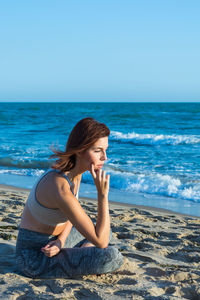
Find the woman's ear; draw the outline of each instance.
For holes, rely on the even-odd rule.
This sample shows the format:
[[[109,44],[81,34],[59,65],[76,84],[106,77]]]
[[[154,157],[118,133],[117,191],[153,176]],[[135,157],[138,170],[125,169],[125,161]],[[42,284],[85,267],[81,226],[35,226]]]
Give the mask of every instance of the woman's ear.
[[[80,158],[82,156],[83,152],[84,151],[79,151],[81,152],[77,152],[76,155],[76,156]]]
[[[81,157],[81,153],[79,152],[77,153],[76,154],[77,157]]]
[[[85,152],[87,150],[84,150],[80,151],[76,153],[77,157],[80,157],[78,158],[82,157],[82,156]]]

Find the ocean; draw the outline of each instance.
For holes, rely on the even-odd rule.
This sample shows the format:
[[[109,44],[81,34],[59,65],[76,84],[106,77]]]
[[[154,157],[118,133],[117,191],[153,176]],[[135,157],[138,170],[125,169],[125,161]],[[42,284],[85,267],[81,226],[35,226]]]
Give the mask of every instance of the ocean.
[[[109,147],[107,153],[108,159],[104,167],[105,171],[111,175],[109,197],[111,201],[157,207],[191,215],[200,216],[200,103],[0,103],[0,184],[12,185],[25,188],[31,188],[37,177],[50,167],[53,161],[48,158],[52,153],[52,146],[63,150],[70,132],[74,125],[81,119],[85,117],[92,117],[105,124],[110,128]],[[82,181],[80,189],[80,196],[96,198],[96,191],[91,174],[87,171],[82,177]]]

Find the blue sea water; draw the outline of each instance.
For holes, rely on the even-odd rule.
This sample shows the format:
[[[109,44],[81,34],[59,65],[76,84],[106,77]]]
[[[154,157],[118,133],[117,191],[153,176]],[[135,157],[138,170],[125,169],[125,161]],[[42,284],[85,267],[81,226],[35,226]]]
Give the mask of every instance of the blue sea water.
[[[76,122],[85,117],[89,116],[107,124],[111,131],[109,139],[108,159],[104,168],[111,176],[109,198],[113,201],[159,207],[193,215],[200,216],[200,103],[0,103],[0,183],[27,188],[31,187],[40,174],[50,167],[52,161],[47,158],[52,154],[51,147],[53,145],[63,150],[70,132]],[[80,196],[91,197],[96,197],[96,192],[92,177],[89,172],[83,174],[80,192]]]

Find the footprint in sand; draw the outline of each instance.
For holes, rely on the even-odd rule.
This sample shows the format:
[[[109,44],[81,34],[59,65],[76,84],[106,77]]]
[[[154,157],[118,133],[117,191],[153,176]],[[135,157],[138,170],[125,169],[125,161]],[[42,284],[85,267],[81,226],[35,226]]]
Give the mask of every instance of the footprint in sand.
[[[166,276],[166,272],[163,270],[159,268],[155,267],[149,267],[145,269],[145,273],[143,273],[150,276],[157,277]]]
[[[147,250],[154,249],[154,246],[147,243],[142,242],[138,242],[134,244],[135,248],[138,250],[149,251]]]
[[[75,295],[76,299],[82,299],[80,300],[89,299],[98,300],[102,299],[102,297],[98,295],[95,291],[93,292],[88,289],[84,288],[82,288],[74,292],[74,297]]]

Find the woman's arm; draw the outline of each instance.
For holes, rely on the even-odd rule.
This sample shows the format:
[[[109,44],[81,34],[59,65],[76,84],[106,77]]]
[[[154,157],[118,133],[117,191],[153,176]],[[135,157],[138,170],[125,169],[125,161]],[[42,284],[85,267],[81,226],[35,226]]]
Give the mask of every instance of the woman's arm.
[[[52,192],[53,196],[56,201],[58,207],[65,213],[69,220],[82,235],[88,240],[96,246],[102,248],[106,248],[108,245],[110,229],[110,223],[108,203],[109,179],[109,175],[105,176],[105,171],[99,170],[94,172],[94,168],[92,164],[91,172],[98,191],[98,214],[97,221],[95,226],[89,216],[85,212],[81,206],[78,200],[72,194],[69,187],[64,178],[58,175],[55,179],[55,184],[56,188]]]
[[[105,241],[109,239],[110,231],[110,223],[109,208],[107,199],[102,199],[100,194],[99,196],[98,194],[98,215],[96,227],[96,233],[98,233],[98,232],[105,237]],[[90,247],[95,246],[95,245],[89,242],[85,242],[81,247]],[[102,224],[105,223],[100,221],[102,220],[103,222],[103,218],[105,218],[105,222],[106,226],[102,226]],[[102,215],[102,211],[104,212],[105,210],[105,214],[103,213]]]
[[[108,246],[109,237],[110,233],[110,217],[109,212],[108,197],[106,196],[98,195],[98,213],[96,225],[96,233],[99,239],[102,240],[102,239],[104,240],[104,244],[103,248]]]
[[[71,230],[73,225],[72,224],[70,221],[67,221],[66,224],[65,229],[59,234],[57,239],[59,239],[61,243],[61,247],[63,247],[68,236]]]
[[[72,225],[70,221],[67,221],[64,229],[58,236],[56,240],[50,242],[45,246],[41,248],[41,250],[46,256],[51,257],[57,255],[60,251],[62,247],[63,247],[68,236],[72,228]]]

